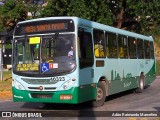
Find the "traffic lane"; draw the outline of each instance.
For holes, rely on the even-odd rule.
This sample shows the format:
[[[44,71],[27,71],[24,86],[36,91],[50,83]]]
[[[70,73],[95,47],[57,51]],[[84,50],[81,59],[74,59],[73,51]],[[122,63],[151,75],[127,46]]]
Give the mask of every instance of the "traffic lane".
[[[13,102],[12,100],[6,101],[1,101],[0,104],[0,110],[7,111],[7,110],[14,111],[24,111],[31,110],[35,111],[48,110],[52,111],[61,110],[86,110],[91,111],[89,110],[100,111],[112,111],[116,110],[118,106],[122,106],[123,104],[127,104],[123,101],[125,99],[129,99],[132,95],[133,92],[131,91],[127,91],[122,93],[110,96],[107,98],[105,104],[103,106],[96,108],[92,108],[89,102],[84,103],[76,105],[68,104],[45,104],[41,103],[23,102]],[[121,99],[124,99],[122,101],[121,100]],[[125,98],[126,97],[128,98]]]
[[[129,91],[114,95],[107,97],[106,101],[104,106],[97,108],[92,108],[92,110],[110,111],[121,110],[137,110],[139,107],[139,110],[144,110],[146,109],[142,109],[146,106],[148,106],[148,102],[152,104],[155,108],[159,109],[158,104],[159,106],[159,99],[156,97],[159,96],[160,86],[159,88],[160,82],[160,77],[156,77],[158,78],[153,82],[151,86],[143,91],[143,93],[136,93],[136,94],[131,91]],[[86,104],[75,105],[59,104],[49,104],[52,106],[47,106],[41,103],[21,103],[15,103],[11,101],[7,101],[3,102],[0,102],[0,109],[3,110],[29,110],[33,109],[38,110],[48,109],[51,110],[64,110],[69,108],[70,109],[78,110],[80,109],[85,110],[85,109],[89,110],[91,108],[89,108],[90,106],[87,107],[88,103]],[[152,107],[150,107],[150,110],[156,110]],[[156,99],[151,99],[151,98],[155,98]],[[153,101],[155,102],[152,102]],[[141,103],[142,102],[144,103]],[[143,107],[140,107],[141,106]]]
[[[106,101],[104,105],[98,108],[90,108],[92,107],[88,106],[88,103],[76,105],[59,104],[55,104],[45,105],[41,103],[15,103],[11,101],[8,101],[0,102],[0,110],[5,111],[36,111],[46,111],[50,112],[48,113],[49,115],[51,111],[52,112],[57,111],[60,111],[59,116],[62,117],[63,115],[61,111],[66,110],[70,112],[66,113],[68,116],[77,114],[77,110],[79,114],[78,116],[81,116],[84,111],[91,111],[91,113],[94,117],[95,118],[96,111],[105,111],[103,112],[112,111],[160,111],[160,102],[159,104],[160,98],[160,92],[159,94],[160,88],[160,77],[156,77],[158,78],[151,84],[151,86],[146,89],[145,89],[143,93],[136,93],[136,94],[131,91],[129,91],[114,95],[107,97]],[[120,120],[118,119],[128,120],[128,118],[120,118],[112,117],[108,119],[115,120]],[[103,118],[103,114],[101,118],[102,120]],[[75,119],[77,118],[73,118],[71,119]]]
[[[159,98],[160,94],[160,86],[159,88],[160,84],[160,77],[158,76],[154,82],[147,88],[142,92],[144,93],[134,93],[134,92],[130,94],[125,94],[119,97],[114,98],[116,99],[109,100],[109,101],[105,103],[105,106],[110,108],[111,111],[118,110],[123,111],[121,110],[127,111],[125,110],[132,111],[155,111],[159,110],[160,112],[160,96]]]

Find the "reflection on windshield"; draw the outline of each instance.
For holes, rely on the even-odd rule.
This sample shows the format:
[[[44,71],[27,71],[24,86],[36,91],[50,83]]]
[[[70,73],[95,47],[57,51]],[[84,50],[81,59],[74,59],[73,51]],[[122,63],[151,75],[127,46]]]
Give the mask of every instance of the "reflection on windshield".
[[[71,35],[58,35],[57,37],[49,36],[43,36],[42,39],[42,55],[41,72],[43,73],[47,73],[45,74],[51,73],[66,72],[64,71],[72,70],[75,66],[74,60],[73,43],[73,36]],[[72,56],[68,56],[69,52],[70,54],[72,50]],[[48,68],[50,69],[47,69]]]
[[[29,38],[19,38],[15,40],[14,44],[14,48],[16,48],[15,52],[14,50],[13,66],[13,70],[19,73],[28,74],[40,74],[43,76],[42,74],[46,74],[50,75],[68,72],[72,71],[75,67],[75,54],[74,39],[75,39],[73,34],[56,34],[56,38],[55,35],[46,35],[38,37],[32,37],[34,41],[31,42],[31,37]],[[35,42],[36,40],[38,41],[39,39],[39,42]]]
[[[73,49],[71,49],[73,45],[73,37],[71,36],[61,36],[63,35],[59,36],[55,39],[54,40],[53,36],[43,36],[42,39],[42,61],[47,61],[45,62],[52,61],[54,61],[52,60],[56,57],[64,56],[68,56],[68,53]]]

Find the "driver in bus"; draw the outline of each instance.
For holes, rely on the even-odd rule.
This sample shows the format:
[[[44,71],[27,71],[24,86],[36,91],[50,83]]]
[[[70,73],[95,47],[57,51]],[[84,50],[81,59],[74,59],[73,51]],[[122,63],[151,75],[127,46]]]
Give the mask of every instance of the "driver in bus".
[[[68,57],[73,57],[73,46],[71,46],[71,49],[68,53]]]

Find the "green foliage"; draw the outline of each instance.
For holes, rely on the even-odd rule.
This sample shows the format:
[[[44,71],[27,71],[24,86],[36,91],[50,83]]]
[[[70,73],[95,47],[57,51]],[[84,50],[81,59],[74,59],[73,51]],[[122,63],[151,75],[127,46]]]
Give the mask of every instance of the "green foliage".
[[[113,24],[112,19],[113,14],[111,13],[109,7],[108,8],[108,3],[104,0],[93,0],[92,2],[88,1],[86,1],[87,9],[88,12],[89,10],[89,14],[88,16],[90,19],[91,20],[105,24],[111,25]]]
[[[77,16],[83,18],[85,18],[90,19],[88,18],[89,12],[88,10],[87,12],[87,7],[85,3],[85,0],[78,0],[80,1],[76,0],[78,1],[71,0],[69,6],[68,5],[67,11],[70,11],[66,14],[69,16]]]
[[[13,30],[17,22],[22,21],[27,19],[31,19],[39,17],[43,17],[64,16],[75,16],[83,18],[102,23],[103,24],[113,25],[117,18],[119,14],[124,23],[124,21],[129,21],[134,19],[134,20],[138,22],[132,26],[131,29],[133,31],[145,34],[153,34],[151,35],[157,34],[155,35],[160,34],[159,23],[160,25],[160,1],[158,0],[87,0],[89,1],[83,0],[42,0],[48,4],[39,4],[39,1],[43,1],[41,0],[36,0],[32,1],[24,0],[6,0],[4,5],[0,7],[0,31],[5,30],[10,31],[8,30]],[[29,12],[33,15],[30,17],[28,17],[27,14]],[[118,13],[122,12],[122,14]],[[117,21],[120,22],[122,21]]]
[[[156,63],[156,74],[159,75],[160,75],[160,61],[157,60]]]
[[[106,1],[104,0],[103,1],[99,0],[88,1],[84,0],[60,0],[62,1],[56,0],[48,0],[48,3],[46,7],[45,7],[40,11],[41,17],[62,16],[75,16],[85,18],[90,20],[95,21],[102,23],[111,25],[112,23],[112,13],[110,12]]]
[[[27,12],[29,12],[31,16],[28,16],[27,20],[28,19],[33,19],[39,17],[39,12],[42,8],[42,4],[44,3],[39,4],[39,2],[42,0],[37,0],[31,1],[25,0],[24,2],[26,6],[27,10]]]
[[[7,0],[4,5],[0,7],[0,28],[2,28],[8,31],[9,30],[13,30],[17,22],[25,20],[27,16],[26,6],[24,5],[22,1],[8,0]]]
[[[40,17],[46,17],[61,16],[66,16],[67,14],[68,1],[66,0],[60,0],[62,1],[56,0],[48,0],[48,2],[47,6],[44,7],[40,12]]]
[[[140,32],[144,34],[152,34],[156,32],[160,32],[159,31],[158,25],[160,21],[160,1],[158,0],[135,0],[137,1],[130,0],[126,0],[127,7],[126,12],[127,10],[128,15],[132,16],[134,16],[138,22],[139,23],[136,27],[140,28],[138,32]],[[130,16],[126,16],[128,17]]]

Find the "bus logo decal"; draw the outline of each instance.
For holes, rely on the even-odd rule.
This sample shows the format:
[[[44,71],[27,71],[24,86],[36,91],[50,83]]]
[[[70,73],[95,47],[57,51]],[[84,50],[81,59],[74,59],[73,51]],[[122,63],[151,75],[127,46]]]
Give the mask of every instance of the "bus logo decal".
[[[41,92],[43,89],[43,87],[41,86],[39,88]]]

